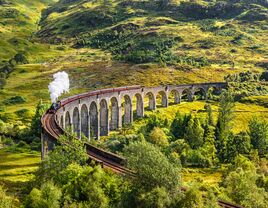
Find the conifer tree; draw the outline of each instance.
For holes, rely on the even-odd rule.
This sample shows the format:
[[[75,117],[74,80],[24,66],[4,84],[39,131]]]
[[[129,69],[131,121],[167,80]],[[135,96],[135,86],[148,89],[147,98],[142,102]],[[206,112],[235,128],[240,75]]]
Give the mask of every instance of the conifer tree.
[[[193,118],[195,119],[191,118],[186,128],[185,134],[185,138],[188,143],[192,149],[197,149],[203,145],[204,139],[203,141],[204,134],[204,130],[201,126],[199,119],[197,117]]]
[[[232,122],[234,118],[234,114],[233,113],[235,104],[234,103],[234,99],[230,91],[223,91],[223,92],[220,97],[220,102],[218,119],[216,127],[216,146],[219,159],[222,163],[226,159],[224,159],[226,151],[227,144],[228,138],[231,134],[232,126]]]

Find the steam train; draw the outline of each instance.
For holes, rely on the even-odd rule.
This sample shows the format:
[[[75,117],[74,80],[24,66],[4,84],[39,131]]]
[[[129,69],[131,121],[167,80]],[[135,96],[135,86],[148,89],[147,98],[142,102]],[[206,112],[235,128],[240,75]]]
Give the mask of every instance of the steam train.
[[[109,93],[113,93],[117,92],[120,93],[121,91],[125,91],[134,90],[142,88],[140,85],[137,85],[133,86],[128,86],[124,87],[112,88],[100,90],[92,91],[85,93],[77,95],[72,96],[57,102],[53,103],[52,104],[49,109],[48,112],[50,113],[54,113],[60,108],[76,100],[77,100],[92,96],[96,96],[98,97],[100,95]]]

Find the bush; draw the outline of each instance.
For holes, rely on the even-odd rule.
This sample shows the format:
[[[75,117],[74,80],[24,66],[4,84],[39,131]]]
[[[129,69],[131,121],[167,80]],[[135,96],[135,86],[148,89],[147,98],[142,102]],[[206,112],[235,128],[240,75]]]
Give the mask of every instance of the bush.
[[[129,145],[131,142],[138,141],[144,141],[144,136],[141,134],[137,135],[135,134],[131,134],[129,135],[113,135],[111,136],[104,142],[104,146],[110,150],[111,151],[116,153],[118,152],[122,152],[125,146]]]
[[[164,131],[162,131],[164,130],[158,127],[154,127],[154,128],[151,132],[149,136],[149,141],[152,143],[157,145],[158,146],[163,147],[167,147],[169,145],[168,138]]]
[[[15,208],[15,200],[11,197],[6,194],[6,190],[0,185],[0,207],[3,208]]]
[[[4,100],[4,102],[3,103],[7,105],[21,104],[26,102],[26,99],[24,97],[20,96],[16,96],[12,97],[8,99]]]
[[[209,4],[203,4],[205,3],[194,1],[190,1],[192,2],[181,2],[180,5],[179,10],[182,14],[188,18],[198,20],[206,19],[221,18],[227,19],[228,18],[232,18],[238,15],[243,12],[245,7],[241,4],[237,3],[237,4],[229,2],[220,1],[208,3]]]
[[[245,171],[242,169],[238,168],[236,171],[230,172],[224,181],[224,184],[226,188],[226,192],[228,197],[236,203],[237,203],[245,207],[254,208],[256,207],[265,208],[267,204],[268,196],[267,192],[262,188],[258,188],[256,184],[257,180],[257,174],[253,171]]]
[[[3,140],[3,144],[6,146],[11,146],[15,145],[14,141],[10,138],[4,138]]]
[[[120,199],[121,194],[119,188],[120,182],[113,174],[109,174],[104,171],[104,169],[99,166],[92,167],[88,166],[82,167],[77,164],[71,164],[61,173],[62,181],[65,181],[65,185],[63,186],[64,202],[67,206],[65,207],[71,207],[72,202],[77,202],[80,206],[78,207],[85,207],[82,205],[87,205],[86,207],[99,208],[116,207]]]
[[[180,185],[180,168],[171,163],[166,156],[162,153],[158,147],[149,143],[145,142],[134,142],[124,149],[124,154],[128,161],[129,168],[136,172],[136,176],[133,180],[134,185],[139,189],[143,189],[149,191],[157,187],[163,187],[167,190],[172,193],[174,191],[179,189]]]
[[[4,89],[3,88],[6,83],[6,80],[4,78],[0,78],[0,89]]]
[[[25,203],[25,207],[32,208],[59,208],[60,206],[60,202],[61,196],[62,194],[60,189],[52,184],[51,182],[47,182],[42,185],[40,190],[35,188],[33,189],[27,197]]]
[[[16,56],[15,54],[14,59],[18,65],[19,63],[22,64],[28,64],[29,63],[25,55],[20,53],[16,54]]]
[[[205,154],[204,156],[200,150],[190,150],[186,156],[186,164],[187,164],[191,166],[198,167],[210,167],[212,164],[213,163],[209,157],[205,157],[207,156]]]
[[[139,200],[140,207],[145,208],[153,207],[154,208],[162,208],[169,207],[170,204],[172,200],[169,195],[167,190],[165,188],[161,187],[162,188],[157,187],[153,189],[151,191],[140,195]]]
[[[4,112],[6,109],[6,107],[5,106],[0,104],[0,112]]]
[[[30,149],[30,146],[24,141],[19,141],[19,144],[18,142],[17,147],[21,148]]]
[[[239,16],[237,19],[251,22],[256,21],[261,21],[268,20],[268,18],[267,9],[261,8],[262,7],[257,7],[253,9],[251,9],[248,11]]]
[[[7,123],[10,122],[14,122],[12,121],[16,120],[16,115],[13,113],[3,113],[5,114],[0,114],[0,119],[5,122]]]
[[[22,120],[31,121],[31,119],[33,116],[33,114],[30,110],[26,109],[23,109],[19,110],[15,112],[17,116],[21,118]]]

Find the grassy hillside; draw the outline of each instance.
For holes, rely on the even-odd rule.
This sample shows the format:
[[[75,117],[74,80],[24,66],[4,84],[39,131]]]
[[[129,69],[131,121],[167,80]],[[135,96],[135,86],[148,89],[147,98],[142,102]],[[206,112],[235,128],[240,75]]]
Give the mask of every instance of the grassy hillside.
[[[38,31],[38,23],[40,19],[42,10],[45,9],[48,4],[54,2],[54,0],[33,0],[29,1],[25,0],[1,0],[0,3],[0,63],[8,60],[13,57],[16,53],[21,52],[25,53],[27,55],[34,55],[39,52],[43,52],[47,51],[49,47],[46,45],[42,45],[35,41],[34,34],[37,29]]]
[[[27,188],[27,184],[34,176],[33,174],[36,170],[41,160],[40,154],[36,152],[29,153],[29,152],[24,153],[20,152],[13,152],[6,149],[0,149],[0,181],[1,185],[8,189],[8,192],[12,194],[16,199],[16,207],[19,207],[20,203],[19,201]]]
[[[241,1],[227,0],[219,2],[203,1],[164,1],[160,0],[152,1],[127,1],[117,0],[97,1],[77,0],[71,1],[61,0],[44,11],[41,23],[41,29],[38,34],[42,41],[56,43],[69,43],[74,46],[99,48],[112,54],[113,59],[136,64],[153,62],[168,66],[177,70],[188,71],[193,69],[207,67],[221,69],[243,68],[256,69],[267,55],[267,32],[268,10],[266,1]]]
[[[262,0],[249,1],[245,0],[227,0],[215,3],[211,1],[158,1],[94,0],[62,0],[58,1],[50,0],[34,0],[30,2],[25,0],[0,1],[0,67],[6,64],[8,60],[18,53],[25,54],[29,64],[18,64],[5,80],[6,84],[0,92],[0,117],[6,121],[29,121],[34,112],[34,108],[40,99],[49,103],[49,96],[47,87],[52,78],[52,74],[60,70],[65,70],[70,74],[71,88],[70,95],[98,88],[138,84],[149,86],[164,84],[175,84],[201,82],[223,81],[225,75],[246,71],[260,72],[267,68],[268,45],[267,40],[267,2]],[[16,96],[21,96],[24,102],[6,106],[5,102]],[[254,102],[248,99],[247,103]]]
[[[245,104],[238,102],[235,105],[234,113],[233,132],[237,133],[248,130],[248,124],[250,120],[253,116],[256,116],[263,119],[268,121],[268,112],[267,108],[258,105],[257,103],[253,104]],[[178,105],[172,105],[167,108],[160,107],[154,112],[147,111],[144,113],[148,116],[153,114],[163,119],[167,119],[170,121],[175,118],[175,113],[179,111],[179,112],[183,114],[187,114],[192,113],[192,115],[195,115],[202,120],[205,120],[207,115],[204,109],[206,102],[200,101],[190,102],[183,102]],[[212,105],[213,112],[215,119],[218,115],[218,102],[210,101],[211,107]],[[139,120],[134,123],[134,128],[137,129],[142,125],[145,125],[148,120],[144,119],[143,120]],[[266,98],[267,100],[267,95]]]

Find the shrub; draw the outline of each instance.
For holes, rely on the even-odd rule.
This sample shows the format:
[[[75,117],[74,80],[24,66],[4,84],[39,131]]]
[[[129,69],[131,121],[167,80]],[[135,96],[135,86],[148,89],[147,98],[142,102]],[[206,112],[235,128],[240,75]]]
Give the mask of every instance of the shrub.
[[[169,206],[172,200],[169,195],[167,190],[165,188],[161,187],[157,187],[153,189],[151,191],[140,195],[138,204],[139,203],[141,207],[145,208],[149,207],[160,208],[170,207]]]
[[[268,198],[268,195],[263,188],[258,188],[256,184],[257,178],[257,174],[253,171],[245,171],[242,169],[238,168],[236,171],[230,172],[224,181],[224,184],[226,188],[226,192],[228,197],[236,203],[237,203],[245,207],[258,207],[262,208],[266,207]]]
[[[209,49],[215,47],[215,42],[210,39],[202,39],[204,40],[199,40],[195,42],[200,48],[205,49]]]
[[[5,122],[7,123],[10,122],[14,121],[16,119],[16,115],[13,113],[3,113],[5,114],[0,114],[0,119]]]
[[[6,190],[0,185],[0,207],[3,208],[15,208],[15,200],[11,197],[6,194]]]
[[[31,119],[33,115],[31,111],[27,109],[22,109],[20,110],[19,110],[15,112],[18,116],[23,118],[26,119],[30,120]]]
[[[128,135],[113,135],[108,138],[104,143],[104,146],[110,150],[111,151],[116,153],[117,152],[122,152],[123,148],[128,145],[132,142],[137,141],[144,141],[144,136],[141,134],[138,135],[134,134],[130,134]]]
[[[168,146],[169,142],[168,143],[168,138],[164,131],[162,131],[164,130],[158,127],[154,127],[154,128],[151,132],[149,136],[149,141],[152,143],[158,145],[156,146],[164,147]]]
[[[26,102],[26,99],[24,97],[20,96],[16,96],[12,97],[8,99],[4,100],[4,102],[3,103],[7,105],[21,104]]]
[[[237,19],[251,22],[255,21],[259,21],[268,20],[268,18],[267,9],[261,8],[262,7],[258,7],[251,9],[237,17]]]
[[[5,112],[6,108],[4,105],[0,104],[0,112]]]
[[[18,63],[23,64],[28,64],[29,63],[25,55],[20,53],[17,53],[14,57],[14,59],[18,65]]]
[[[0,89],[4,89],[3,88],[6,83],[6,80],[4,78],[0,78]]]
[[[198,167],[210,167],[213,163],[210,158],[205,155],[204,156],[200,150],[190,150],[186,156],[186,164],[187,164],[191,166]]]
[[[117,207],[118,202],[120,199],[120,188],[119,190],[120,181],[112,174],[106,173],[102,167],[98,166],[93,167],[89,166],[82,167],[77,164],[71,164],[61,173],[62,181],[65,181],[65,185],[63,186],[64,202],[67,206],[65,207],[73,207],[67,205],[72,204],[73,201],[78,203],[81,207],[103,208],[110,207]]]
[[[18,142],[17,147],[21,148],[30,149],[30,146],[24,141],[19,141],[19,144]]]
[[[26,207],[33,208],[59,208],[60,206],[60,202],[61,196],[62,194],[60,189],[52,184],[51,182],[47,182],[42,185],[40,190],[35,188],[33,189],[27,197],[25,204]]]
[[[11,146],[15,145],[14,141],[10,138],[4,138],[3,140],[3,144],[6,146]]]

